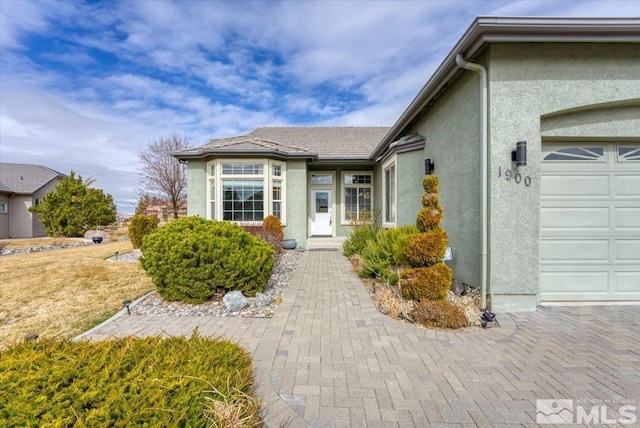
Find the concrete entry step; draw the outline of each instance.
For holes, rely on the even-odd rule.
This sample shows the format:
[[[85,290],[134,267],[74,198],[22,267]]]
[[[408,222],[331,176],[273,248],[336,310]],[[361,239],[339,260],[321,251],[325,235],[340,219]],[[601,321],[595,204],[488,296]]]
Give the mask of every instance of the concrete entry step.
[[[307,238],[306,245],[306,249],[311,251],[314,250],[335,250],[342,251],[342,246],[347,237],[341,236],[337,237],[311,237]]]

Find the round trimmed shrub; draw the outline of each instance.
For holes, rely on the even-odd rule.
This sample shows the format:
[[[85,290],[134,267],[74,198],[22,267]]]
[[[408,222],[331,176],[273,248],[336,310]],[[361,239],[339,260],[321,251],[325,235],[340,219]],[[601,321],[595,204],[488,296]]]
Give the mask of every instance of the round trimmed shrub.
[[[467,319],[462,309],[456,305],[452,303],[444,301],[422,301],[414,304],[414,308],[410,314],[413,320],[418,323],[426,326],[453,329],[463,328],[468,324]]]
[[[129,223],[128,230],[130,242],[132,243],[133,248],[137,249],[141,247],[144,237],[156,230],[158,226],[159,220],[156,216],[139,214],[132,217]]]
[[[437,206],[433,207],[424,207],[418,212],[417,217],[416,226],[420,232],[426,232],[436,228],[442,219],[443,213],[442,207],[438,204]]]
[[[442,228],[438,227],[432,230],[414,235],[408,238],[405,250],[405,255],[410,264],[415,267],[429,266],[440,262],[445,255],[448,242],[448,236]]]
[[[142,247],[141,266],[150,276],[159,294],[167,300],[179,300],[190,303],[201,303],[212,297],[218,288],[229,290],[240,290],[246,295],[251,296],[263,291],[270,277],[275,262],[273,248],[263,240],[252,235],[236,224],[203,219],[199,217],[188,217],[174,220],[145,238]]]
[[[423,188],[425,192],[426,193],[430,193],[437,194],[439,191],[439,180],[437,176],[433,174],[429,175],[427,175],[423,180]]]
[[[452,279],[452,269],[443,263],[439,263],[428,267],[409,269],[401,273],[402,285],[402,293],[405,298],[418,301],[429,300],[434,301],[438,300],[445,301]]]

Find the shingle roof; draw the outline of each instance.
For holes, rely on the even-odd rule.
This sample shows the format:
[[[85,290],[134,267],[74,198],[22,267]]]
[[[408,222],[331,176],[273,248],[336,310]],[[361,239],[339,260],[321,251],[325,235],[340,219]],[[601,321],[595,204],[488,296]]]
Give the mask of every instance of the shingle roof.
[[[66,177],[61,173],[41,165],[6,163],[0,163],[0,190],[8,191],[20,194],[32,194],[57,177]]]
[[[203,146],[174,153],[179,158],[197,157],[212,154],[226,153],[231,154],[267,153],[287,157],[299,157],[316,158],[320,160],[363,159],[368,159],[374,149],[388,131],[389,127],[263,127],[256,129],[248,134],[234,137],[211,140]]]

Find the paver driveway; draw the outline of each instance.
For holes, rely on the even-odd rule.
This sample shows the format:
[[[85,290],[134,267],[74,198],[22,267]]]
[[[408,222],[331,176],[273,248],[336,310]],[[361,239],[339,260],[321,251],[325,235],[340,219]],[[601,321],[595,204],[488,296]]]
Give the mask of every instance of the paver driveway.
[[[241,343],[253,353],[259,395],[264,400],[265,420],[269,426],[277,427],[287,420],[291,426],[335,427],[486,426],[536,426],[536,399],[572,399],[589,413],[596,406],[607,406],[606,418],[630,422],[629,408],[634,416],[640,414],[640,306],[611,306],[539,308],[536,313],[498,314],[502,327],[462,333],[429,330],[392,320],[379,313],[346,258],[338,251],[311,251],[305,253],[277,312],[272,319],[122,316],[91,332],[89,339],[99,339],[110,335],[189,334],[197,325],[202,335],[226,336]],[[626,416],[617,414],[621,405],[629,406]]]

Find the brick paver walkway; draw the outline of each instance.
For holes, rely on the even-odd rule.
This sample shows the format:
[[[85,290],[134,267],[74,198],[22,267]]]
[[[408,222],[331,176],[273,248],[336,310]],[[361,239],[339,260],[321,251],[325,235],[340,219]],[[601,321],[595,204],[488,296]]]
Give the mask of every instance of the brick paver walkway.
[[[272,319],[122,316],[92,332],[88,337],[95,340],[112,335],[189,334],[197,325],[201,334],[211,336],[226,336],[240,343],[253,353],[259,395],[263,399],[265,422],[275,428],[288,421],[290,427],[411,427],[536,426],[536,399],[574,399],[588,411],[595,405],[607,406],[609,420],[618,418],[617,410],[623,404],[636,406],[636,414],[640,414],[640,306],[612,306],[540,308],[537,312],[511,315],[499,314],[502,327],[462,333],[429,330],[392,320],[379,313],[346,258],[336,251],[312,251],[304,254],[280,307]]]

